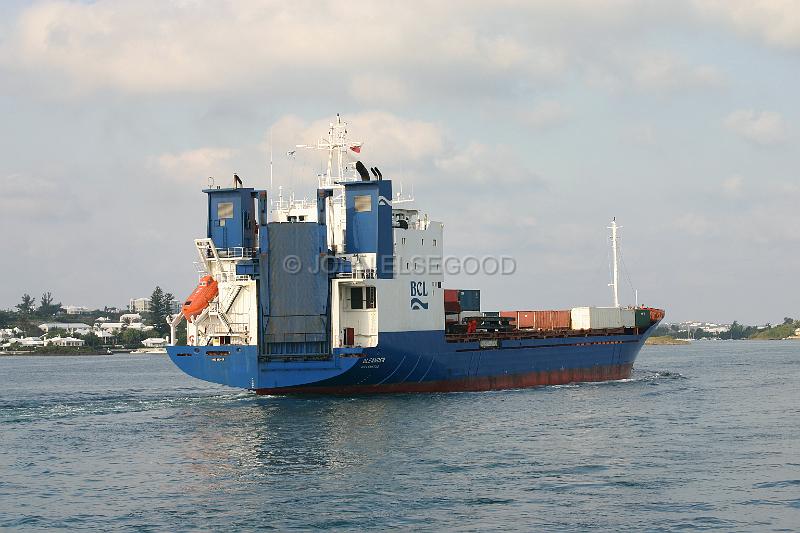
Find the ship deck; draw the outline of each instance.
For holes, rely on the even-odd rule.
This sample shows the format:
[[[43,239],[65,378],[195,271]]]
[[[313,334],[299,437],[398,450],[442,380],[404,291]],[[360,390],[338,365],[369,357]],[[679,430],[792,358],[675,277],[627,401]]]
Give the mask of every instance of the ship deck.
[[[485,340],[516,340],[562,338],[588,337],[605,336],[628,335],[637,335],[642,333],[649,328],[611,328],[609,329],[577,330],[564,329],[554,330],[525,330],[525,329],[506,331],[489,332],[457,333],[445,334],[446,342],[455,343],[473,342]]]

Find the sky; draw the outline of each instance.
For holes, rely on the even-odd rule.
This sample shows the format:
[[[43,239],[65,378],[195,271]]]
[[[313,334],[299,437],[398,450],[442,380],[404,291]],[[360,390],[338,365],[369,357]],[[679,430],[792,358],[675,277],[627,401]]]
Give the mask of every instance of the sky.
[[[316,153],[285,154],[297,143],[315,143],[338,112],[348,122],[352,140],[364,141],[361,158],[415,196],[417,206],[445,224],[445,253],[450,256],[511,256],[517,263],[513,276],[451,276],[446,286],[482,289],[483,309],[541,309],[610,304],[608,224],[616,216],[620,226],[623,267],[621,299],[667,309],[667,321],[775,322],[800,315],[800,3],[792,0],[577,0],[420,2],[123,0],[11,2],[0,3],[0,268],[0,308],[12,308],[25,292],[38,296],[48,290],[64,305],[121,306],[159,285],[182,299],[197,283],[193,239],[204,236],[208,175],[225,184],[236,171],[248,186],[267,188],[270,138],[274,151],[274,187],[311,197],[325,161]]]

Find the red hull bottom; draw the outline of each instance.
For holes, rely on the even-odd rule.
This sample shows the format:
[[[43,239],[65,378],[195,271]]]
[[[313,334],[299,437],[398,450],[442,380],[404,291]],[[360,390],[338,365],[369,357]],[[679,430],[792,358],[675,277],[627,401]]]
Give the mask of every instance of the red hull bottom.
[[[586,368],[564,369],[523,374],[464,378],[455,380],[449,380],[418,382],[409,382],[369,385],[307,385],[292,387],[270,388],[256,389],[255,392],[260,395],[293,394],[374,394],[397,393],[464,392],[472,392],[527,388],[583,382],[594,382],[609,381],[630,378],[633,364],[621,364]]]

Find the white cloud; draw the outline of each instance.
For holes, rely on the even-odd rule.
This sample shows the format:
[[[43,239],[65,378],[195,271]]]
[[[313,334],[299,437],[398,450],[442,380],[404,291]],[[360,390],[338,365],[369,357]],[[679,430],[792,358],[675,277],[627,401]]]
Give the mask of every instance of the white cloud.
[[[503,145],[490,145],[479,142],[471,142],[466,147],[454,151],[435,160],[435,167],[444,174],[443,178],[453,183],[479,185],[483,186],[522,185],[538,188],[542,187],[544,183],[542,178],[528,168],[510,147]]]
[[[651,53],[640,55],[633,69],[633,80],[638,87],[646,89],[667,90],[678,88],[712,86],[721,83],[723,77],[717,68],[707,65],[691,65],[671,54],[663,53]]]
[[[542,129],[552,127],[562,123],[569,119],[571,115],[571,110],[561,103],[557,101],[548,100],[539,102],[531,110],[522,112],[522,118],[523,122],[535,129]]]
[[[410,94],[410,90],[408,84],[394,77],[368,74],[356,74],[351,80],[349,92],[359,102],[366,104],[394,104],[403,103],[409,100]]]
[[[348,96],[365,104],[400,104],[433,93],[462,97],[471,94],[508,94],[520,89],[563,83],[575,69],[589,71],[592,80],[616,78],[602,67],[615,49],[633,57],[630,39],[652,27],[671,24],[685,8],[683,4],[670,11],[657,3],[626,0],[546,0],[538,2],[507,1],[494,4],[476,1],[460,2],[457,10],[450,4],[427,4],[423,16],[416,3],[345,3],[335,0],[283,2],[258,0],[189,2],[174,0],[121,0],[114,2],[69,2],[65,0],[46,0],[24,8],[16,19],[8,21],[0,53],[0,65],[41,78],[59,77],[58,93],[111,89],[131,93],[255,91],[264,89],[289,96],[308,95]],[[640,65],[626,64],[623,79],[650,88],[715,83],[719,75],[712,66],[690,66],[675,58],[654,57]]]
[[[239,151],[230,148],[204,147],[173,154],[169,153],[163,154],[156,158],[157,165],[162,174],[171,179],[179,181],[195,181],[204,182],[210,176],[218,180],[230,175],[235,171],[231,167],[232,159]]]
[[[675,218],[672,225],[675,229],[695,237],[712,238],[718,235],[720,230],[717,224],[708,217],[702,214],[694,213],[684,213]]]
[[[800,4],[795,0],[694,0],[695,7],[704,15],[722,20],[736,29],[746,34],[756,35],[769,44],[790,48],[800,47]]]
[[[11,228],[22,220],[33,222],[51,222],[68,218],[75,219],[85,219],[85,213],[70,187],[65,187],[54,180],[35,176],[16,174],[0,175],[0,220],[5,228],[6,221]]]
[[[430,79],[480,75],[502,76],[511,74],[535,80],[561,75],[566,57],[559,45],[531,42],[525,34],[514,36],[503,28],[490,29],[482,25],[484,14],[491,13],[490,6],[465,6],[457,12],[447,6],[429,6],[422,17],[417,5],[360,3],[350,10],[337,1],[260,2],[256,1],[163,2],[159,0],[81,3],[56,0],[40,2],[23,10],[7,39],[0,58],[3,64],[22,70],[59,72],[78,88],[88,90],[111,88],[140,93],[171,91],[213,91],[232,88],[243,89],[256,82],[291,91],[353,91],[358,98],[374,99],[376,92],[349,77],[390,67],[397,73],[417,72]],[[391,81],[390,97],[403,98],[403,83]]]
[[[732,176],[722,182],[722,189],[725,194],[730,197],[734,198],[738,198],[742,196],[743,192],[744,181],[741,176]]]
[[[623,130],[623,137],[625,141],[637,144],[643,146],[656,146],[658,143],[658,137],[656,129],[652,124],[634,124],[627,127]]]
[[[725,124],[727,128],[743,137],[747,140],[760,145],[771,145],[778,144],[786,140],[786,127],[782,116],[776,112],[765,111],[759,112],[752,110],[739,110],[733,112],[726,117]]]

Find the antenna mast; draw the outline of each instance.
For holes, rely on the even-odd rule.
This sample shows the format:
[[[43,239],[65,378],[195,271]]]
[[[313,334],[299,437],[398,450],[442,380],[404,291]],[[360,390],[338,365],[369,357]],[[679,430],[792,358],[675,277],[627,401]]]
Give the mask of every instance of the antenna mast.
[[[270,126],[269,135],[269,146],[270,150],[269,157],[269,186],[270,202],[273,189],[273,144],[272,129]]]
[[[618,228],[615,217],[612,220],[611,226],[607,229],[611,229],[612,233],[611,237],[612,245],[613,266],[612,283],[608,285],[613,288],[614,307],[620,307],[619,303],[618,286],[618,245],[617,232]]]
[[[348,133],[347,128],[347,123],[342,121],[340,115],[337,113],[336,122],[330,122],[327,138],[322,138],[315,144],[298,144],[295,148],[317,149],[315,150],[327,151],[327,169],[325,174],[320,176],[319,185],[322,188],[329,188],[334,186],[337,182],[344,181],[352,181],[356,178],[348,178],[344,176],[345,165],[344,156],[350,149],[356,154],[360,153],[362,142],[348,142],[347,137]],[[333,160],[335,155],[336,161]]]

